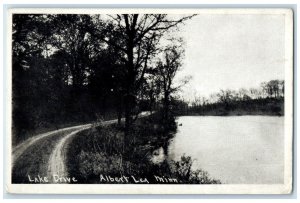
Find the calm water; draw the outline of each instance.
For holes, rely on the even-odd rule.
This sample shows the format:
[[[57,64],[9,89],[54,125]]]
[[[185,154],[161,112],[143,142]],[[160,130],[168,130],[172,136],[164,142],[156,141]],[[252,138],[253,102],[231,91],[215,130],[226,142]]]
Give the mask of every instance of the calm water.
[[[222,183],[235,184],[253,184],[283,183],[284,142],[283,144],[284,137],[284,117],[260,116],[233,116],[227,117],[205,116],[184,116],[177,119],[178,124],[183,124],[178,126],[178,131],[168,147],[168,158],[178,161],[183,154],[190,156],[194,159],[194,168],[201,168],[209,172],[210,176],[214,178],[220,179]],[[162,156],[157,156],[155,161],[159,161]]]

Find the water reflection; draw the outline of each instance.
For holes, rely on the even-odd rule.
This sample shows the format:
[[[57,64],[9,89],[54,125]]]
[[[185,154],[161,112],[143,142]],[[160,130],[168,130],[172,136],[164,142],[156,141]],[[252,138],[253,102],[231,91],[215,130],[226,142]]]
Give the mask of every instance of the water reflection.
[[[157,164],[157,165],[161,163],[165,160],[166,156],[166,155],[165,151],[163,147],[161,147],[153,151],[151,157],[150,155],[150,160],[153,164]]]
[[[185,116],[178,118],[178,128],[173,138],[169,138],[167,142],[158,143],[151,154],[150,159],[154,164],[159,164],[166,160],[170,160],[179,161],[182,155],[191,156],[194,161],[193,168],[206,170],[213,178],[220,179],[222,183],[250,184],[254,183],[258,184],[263,183],[283,183],[284,159],[284,132],[283,125],[284,117],[260,116],[234,116],[228,117],[206,116]]]
[[[164,135],[162,135],[162,137],[154,143],[152,143],[153,147],[152,149],[153,149],[148,157],[148,158],[153,164],[158,165],[165,161],[166,160],[170,160],[170,157],[168,153],[170,144],[171,143],[176,132],[171,133],[169,132]]]

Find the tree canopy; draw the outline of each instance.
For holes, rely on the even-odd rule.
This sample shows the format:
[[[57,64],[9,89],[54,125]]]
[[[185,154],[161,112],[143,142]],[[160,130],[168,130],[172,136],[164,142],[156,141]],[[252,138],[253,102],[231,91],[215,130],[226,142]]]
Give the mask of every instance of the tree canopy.
[[[164,14],[123,14],[105,15],[63,14],[13,14],[13,112],[14,130],[16,134],[25,134],[29,131],[61,125],[66,123],[89,122],[99,117],[106,119],[118,117],[120,123],[121,117],[125,117],[125,131],[127,132],[137,117],[138,113],[143,110],[154,110],[163,99],[162,92],[172,91],[164,89],[162,77],[166,74],[172,74],[172,79],[177,70],[171,73],[172,68],[179,68],[182,58],[178,56],[182,51],[182,47],[175,47],[171,50],[165,49],[161,42],[162,38],[169,32],[180,28],[178,26],[194,16],[171,16]],[[171,57],[175,57],[177,64],[173,64],[171,69],[161,68],[157,61],[162,60],[169,61]],[[168,82],[170,86],[173,81],[169,78]],[[167,100],[171,99],[168,95]]]

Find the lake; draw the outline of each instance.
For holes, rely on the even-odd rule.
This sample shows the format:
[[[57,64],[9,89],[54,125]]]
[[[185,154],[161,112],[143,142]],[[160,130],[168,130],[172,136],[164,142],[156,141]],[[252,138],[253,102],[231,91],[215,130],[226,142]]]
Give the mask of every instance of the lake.
[[[191,156],[194,161],[193,166],[194,169],[200,168],[207,171],[212,178],[219,179],[222,183],[233,184],[270,184],[283,183],[284,163],[284,117],[266,116],[231,116],[227,117],[215,116],[182,116],[177,119],[178,124],[178,130],[174,137],[170,142],[168,149],[168,159],[179,160],[182,155]],[[163,157],[158,155],[156,161]],[[163,152],[158,154],[164,154]]]

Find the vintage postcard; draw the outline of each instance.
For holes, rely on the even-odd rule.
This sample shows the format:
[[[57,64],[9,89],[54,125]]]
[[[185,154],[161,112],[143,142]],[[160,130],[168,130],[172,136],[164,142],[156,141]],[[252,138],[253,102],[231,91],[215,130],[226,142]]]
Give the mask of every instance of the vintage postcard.
[[[8,125],[6,131],[7,155],[6,185],[8,193],[53,194],[288,194],[292,192],[293,142],[293,12],[289,9],[68,9],[24,9],[9,9],[7,39],[7,112]]]

